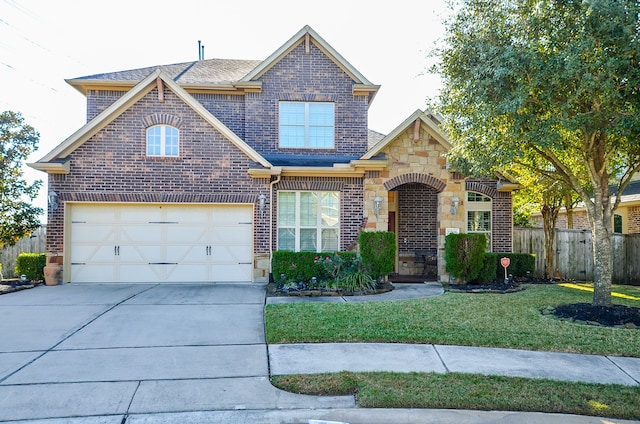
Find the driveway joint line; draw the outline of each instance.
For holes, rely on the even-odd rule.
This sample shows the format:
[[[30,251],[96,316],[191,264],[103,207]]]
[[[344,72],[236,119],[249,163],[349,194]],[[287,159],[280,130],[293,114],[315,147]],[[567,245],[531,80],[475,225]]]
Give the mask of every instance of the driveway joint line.
[[[48,353],[54,351],[56,347],[60,345],[83,329],[97,320],[123,303],[137,296],[150,290],[159,284],[157,284],[150,286],[144,290],[138,292],[117,303],[106,309],[96,316],[85,323],[49,348],[47,350],[41,351],[41,354],[37,356],[17,369],[1,378],[0,379],[0,384],[17,373],[34,363]]]
[[[624,369],[614,361],[609,356],[605,356],[605,358],[609,361],[617,368],[623,373],[636,383],[636,385],[640,385],[640,381],[636,379],[631,375]]]
[[[451,372],[449,368],[447,366],[438,349],[436,345],[432,344],[431,346],[432,346],[443,366],[447,374]]]

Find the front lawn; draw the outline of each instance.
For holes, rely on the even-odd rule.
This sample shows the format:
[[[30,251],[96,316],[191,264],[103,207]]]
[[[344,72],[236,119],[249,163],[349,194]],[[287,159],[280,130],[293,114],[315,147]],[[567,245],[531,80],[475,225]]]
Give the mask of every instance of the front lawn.
[[[266,305],[265,316],[267,342],[271,344],[281,343],[368,342],[412,343],[496,347],[593,354],[640,357],[640,329],[615,328],[585,325],[560,320],[540,313],[544,308],[573,303],[591,302],[592,293],[556,285],[529,285],[524,291],[507,294],[476,294],[447,292],[441,296],[404,301],[353,303],[301,303]],[[640,300],[614,297],[614,303],[640,307]],[[634,293],[636,288],[614,287],[617,292]]]
[[[640,329],[603,327],[562,321],[540,313],[543,309],[564,304],[591,302],[592,293],[580,288],[551,285],[529,285],[524,291],[507,294],[477,294],[449,292],[437,297],[403,301],[356,303],[304,303],[267,305],[265,314],[267,343],[332,342],[377,342],[464,345],[640,357]],[[606,385],[508,377],[452,373],[361,373],[344,372],[335,374],[279,376],[271,378],[274,385],[290,392],[323,395],[357,395],[358,406],[374,408],[425,408],[530,411],[575,414],[630,419],[640,419],[640,387],[634,386]],[[640,308],[638,288],[629,286],[615,286],[614,291],[625,295],[614,299],[614,303]]]
[[[272,378],[274,385],[290,392],[320,395],[352,395],[357,393],[358,406],[369,408],[417,408],[534,411],[631,419],[640,419],[640,387],[563,382],[550,380],[451,373],[446,374],[426,373],[357,373],[343,372],[335,374],[282,376]]]

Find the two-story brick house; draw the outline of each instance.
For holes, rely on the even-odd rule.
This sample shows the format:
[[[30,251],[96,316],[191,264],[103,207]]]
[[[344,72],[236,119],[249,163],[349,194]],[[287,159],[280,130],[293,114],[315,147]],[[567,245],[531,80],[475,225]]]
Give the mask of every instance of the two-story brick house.
[[[511,185],[502,181],[470,180],[448,170],[445,155],[451,145],[439,128],[436,116],[417,110],[386,137],[368,130],[368,108],[380,86],[371,83],[312,29],[307,25],[264,61],[214,59],[88,76],[67,81],[87,97],[87,123],[31,167],[48,173],[50,200],[48,211],[47,253],[62,259],[64,282],[152,282],[267,281],[271,254],[275,249],[329,251],[353,248],[361,230],[393,230],[398,236],[397,272],[421,274],[414,265],[415,252],[430,249],[441,255],[446,231],[480,231],[490,236],[492,251],[511,251]],[[441,279],[446,273],[441,259],[437,269]]]

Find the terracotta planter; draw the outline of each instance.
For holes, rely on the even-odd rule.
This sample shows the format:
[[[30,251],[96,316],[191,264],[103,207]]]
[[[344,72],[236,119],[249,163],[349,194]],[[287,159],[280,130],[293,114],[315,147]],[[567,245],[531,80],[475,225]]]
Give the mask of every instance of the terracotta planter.
[[[49,258],[49,262],[43,269],[46,286],[53,286],[58,285],[61,279],[62,269],[62,265],[59,263],[60,257],[56,256],[52,256]]]

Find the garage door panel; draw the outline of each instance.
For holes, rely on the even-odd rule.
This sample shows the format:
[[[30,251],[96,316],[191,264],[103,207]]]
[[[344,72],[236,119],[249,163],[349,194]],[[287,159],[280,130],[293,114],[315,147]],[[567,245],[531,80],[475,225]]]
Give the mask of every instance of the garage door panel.
[[[235,244],[246,244],[247,240],[251,240],[253,230],[251,225],[246,225],[224,226],[217,226],[212,231],[212,239],[213,243],[218,245]]]
[[[101,243],[110,242],[114,242],[116,239],[116,233],[111,225],[96,225],[81,223],[71,223],[71,231],[73,239],[76,243],[86,243],[93,244],[97,241]]]
[[[168,226],[164,229],[165,233],[166,239],[171,241],[172,243],[191,244],[196,244],[200,243],[207,246],[209,239],[209,232],[207,228],[202,226],[184,225],[171,225],[173,226]]]
[[[237,264],[251,261],[251,251],[250,247],[241,245],[229,245],[227,246],[212,246],[212,256],[216,264]]]
[[[97,245],[79,244],[72,250],[71,261],[73,263],[79,263],[83,264],[95,262],[96,263],[112,263],[116,254],[116,247],[113,245]]]
[[[71,281],[86,282],[109,282],[116,281],[115,267],[111,264],[93,264],[89,265],[77,264],[71,264]]]
[[[252,266],[249,264],[238,265],[238,264],[233,265],[231,264],[217,264],[214,268],[214,274],[216,277],[216,281],[227,282],[234,282],[251,281]]]
[[[83,267],[74,266],[71,273],[71,281],[170,282],[227,281],[252,281],[253,206],[227,205],[93,205],[73,204],[71,208],[72,227],[71,236],[71,260]]]
[[[133,244],[139,243],[143,240],[145,244],[159,244],[164,242],[163,231],[162,227],[159,225],[154,225],[146,223],[135,224],[127,223],[119,226],[120,230],[120,242],[126,242]]]

